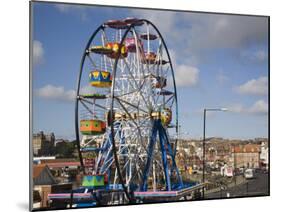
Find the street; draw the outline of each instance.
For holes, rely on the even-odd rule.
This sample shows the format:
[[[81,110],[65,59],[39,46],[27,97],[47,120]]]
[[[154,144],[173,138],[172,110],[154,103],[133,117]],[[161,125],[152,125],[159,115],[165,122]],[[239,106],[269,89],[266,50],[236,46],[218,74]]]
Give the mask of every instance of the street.
[[[246,182],[239,185],[216,192],[206,194],[206,199],[221,198],[233,197],[252,196],[269,195],[269,188],[268,173],[256,173],[254,179],[252,179],[246,180]]]

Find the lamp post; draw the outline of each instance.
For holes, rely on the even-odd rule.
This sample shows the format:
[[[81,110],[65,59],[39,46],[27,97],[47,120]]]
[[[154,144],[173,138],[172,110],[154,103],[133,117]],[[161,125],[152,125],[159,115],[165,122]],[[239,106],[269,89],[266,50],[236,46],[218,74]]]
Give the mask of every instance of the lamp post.
[[[208,111],[220,111],[225,112],[229,110],[226,108],[205,108],[204,110],[203,127],[203,171],[202,171],[203,176],[202,180],[204,184],[205,182],[205,141],[206,137],[205,139],[206,125],[206,115]],[[205,198],[205,187],[203,187],[203,198]]]

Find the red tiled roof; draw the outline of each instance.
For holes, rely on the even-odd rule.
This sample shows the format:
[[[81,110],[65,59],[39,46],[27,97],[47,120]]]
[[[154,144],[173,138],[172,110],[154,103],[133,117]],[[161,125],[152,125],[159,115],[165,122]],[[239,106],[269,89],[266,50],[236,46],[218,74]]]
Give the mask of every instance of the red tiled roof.
[[[55,163],[51,162],[45,163],[47,165],[51,168],[56,168],[70,166],[80,166],[80,162],[53,162]]]
[[[260,152],[260,146],[255,144],[245,144],[247,145],[239,146],[235,146],[232,148],[232,152],[237,153],[256,153]]]
[[[41,164],[50,163],[54,163],[69,162],[78,162],[74,159],[42,159],[41,162]]]
[[[39,176],[41,172],[42,172],[47,165],[45,164],[40,164],[38,165],[33,165],[33,178],[35,178]]]

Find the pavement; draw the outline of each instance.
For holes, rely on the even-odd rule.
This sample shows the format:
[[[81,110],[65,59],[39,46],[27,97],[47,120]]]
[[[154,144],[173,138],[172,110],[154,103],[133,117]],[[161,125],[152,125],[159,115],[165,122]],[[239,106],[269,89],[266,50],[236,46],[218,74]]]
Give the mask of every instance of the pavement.
[[[267,173],[256,173],[254,179],[244,180],[240,181],[240,177],[238,183],[238,177],[237,180],[236,185],[232,183],[232,184],[228,186],[225,190],[221,190],[219,189],[211,191],[207,191],[205,194],[205,199],[221,198],[234,197],[255,196],[260,196],[269,195],[269,174]]]

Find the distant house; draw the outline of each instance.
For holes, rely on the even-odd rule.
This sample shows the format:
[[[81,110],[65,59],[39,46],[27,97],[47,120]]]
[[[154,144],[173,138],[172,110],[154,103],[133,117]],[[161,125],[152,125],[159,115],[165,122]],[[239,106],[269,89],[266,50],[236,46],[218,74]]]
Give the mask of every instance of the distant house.
[[[44,164],[39,164],[41,165],[34,165],[33,168],[33,183],[35,186],[38,185],[50,185],[55,184],[57,183],[50,170],[48,166]]]
[[[249,168],[259,168],[260,164],[260,154],[261,152],[260,145],[256,144],[248,144],[244,145],[234,145],[232,148],[232,159],[233,167],[238,168],[242,167]]]
[[[75,159],[69,159],[65,158],[67,159],[56,159],[52,160],[46,159],[41,160],[41,164],[44,164],[48,166],[51,170],[56,169],[61,169],[59,168],[68,169],[78,169],[80,166],[80,162]]]
[[[57,183],[50,170],[48,166],[44,164],[39,164],[41,165],[33,165],[33,208],[47,207],[47,203],[48,199],[47,197],[50,192],[51,194],[51,186],[56,184]]]
[[[269,157],[268,150],[269,152],[268,146],[268,142],[262,141],[261,144],[261,152],[260,156],[261,162],[261,166],[267,169],[268,169],[269,161]]]

